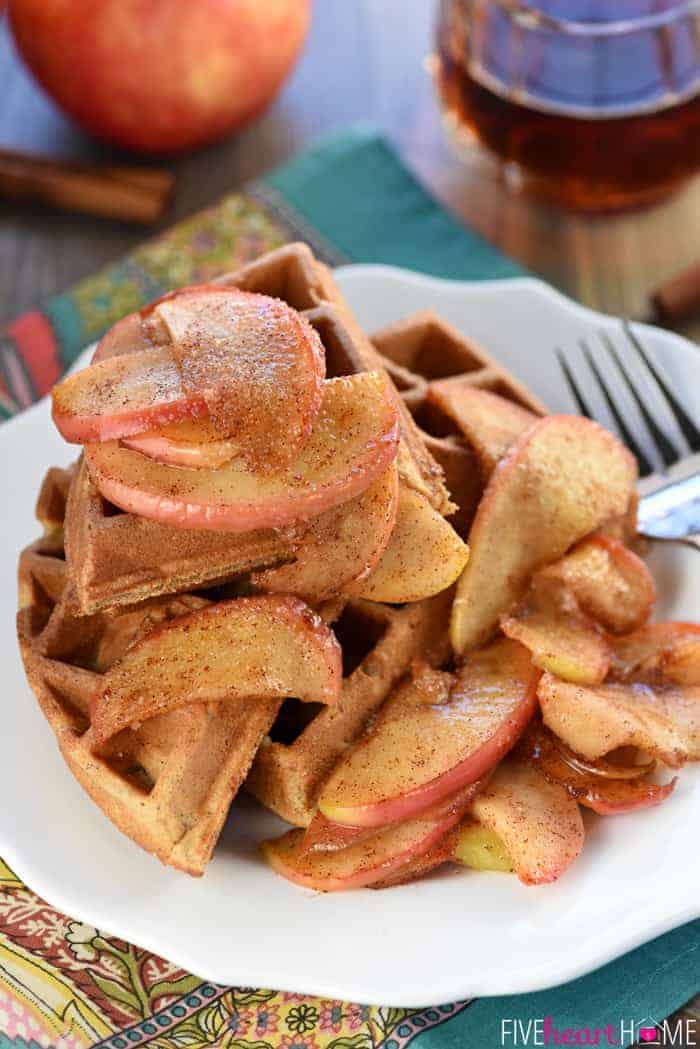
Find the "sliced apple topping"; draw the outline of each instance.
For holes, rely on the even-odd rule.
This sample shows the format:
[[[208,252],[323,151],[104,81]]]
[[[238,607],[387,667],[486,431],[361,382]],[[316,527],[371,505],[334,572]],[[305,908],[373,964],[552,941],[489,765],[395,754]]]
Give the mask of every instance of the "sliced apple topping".
[[[457,823],[459,816],[452,814],[439,819],[419,818],[380,830],[347,847],[331,851],[309,850],[304,847],[304,829],[291,830],[280,838],[262,843],[261,849],[263,856],[275,871],[296,884],[319,891],[337,891],[367,886],[395,877],[409,864],[430,852]]]
[[[476,819],[468,818],[460,826],[455,835],[451,859],[462,865],[476,870],[509,872],[513,872],[513,863],[503,842],[493,830],[483,826]]]
[[[624,637],[616,639],[613,652],[612,676],[617,680],[656,680],[660,677],[680,685],[700,685],[700,625],[686,622],[663,622],[648,625]]]
[[[520,753],[529,760],[548,781],[560,785],[579,803],[602,815],[622,813],[658,805],[671,794],[677,782],[676,778],[663,785],[658,785],[644,778],[646,774],[653,770],[654,762],[641,766],[623,766],[602,761],[586,762],[558,740],[548,729],[540,724],[529,730],[520,746]]]
[[[425,667],[391,696],[370,732],[345,754],[328,779],[319,797],[319,810],[331,821],[356,827],[375,827],[412,818],[477,780],[490,770],[516,742],[536,708],[535,690],[539,671],[532,667],[527,649],[505,638],[472,655],[455,676]]]
[[[125,317],[115,334],[97,352],[98,363],[63,381],[54,390],[54,421],[66,440],[80,443],[133,437],[184,419],[207,416],[216,435],[231,442],[235,451],[258,469],[271,468],[292,458],[310,431],[322,402],[325,354],[317,332],[294,310],[282,301],[229,288],[203,286],[166,298],[155,306],[147,324],[161,327],[168,345],[150,346],[141,320]],[[167,443],[159,447],[158,456],[173,450]],[[130,344],[140,348],[140,352],[123,352]],[[144,447],[153,450],[152,441]]]
[[[679,685],[670,681],[652,685],[645,682],[610,683],[589,687],[572,684],[545,672],[538,688],[538,695],[545,724],[576,753],[590,760],[595,760],[621,747],[633,746],[673,767],[681,766],[687,761],[700,759],[700,685]]]
[[[535,769],[525,762],[509,757],[498,768],[484,789],[473,802],[471,812],[485,828],[494,832],[501,841],[519,879],[530,886],[555,881],[580,854],[584,841],[584,829],[579,807],[562,786],[549,782]]]
[[[397,520],[389,542],[370,575],[352,589],[355,593],[368,600],[391,603],[413,602],[438,594],[453,584],[463,570],[468,558],[468,548],[448,521],[431,506],[425,496],[403,484],[399,491]]]
[[[474,450],[478,458],[483,479],[487,480],[496,465],[516,440],[540,418],[525,408],[494,393],[473,387],[468,378],[459,380],[451,378],[432,382],[428,389],[428,401],[438,406],[456,425],[467,442]]]
[[[264,595],[216,603],[156,627],[133,646],[104,674],[92,705],[90,734],[93,747],[99,747],[123,729],[192,702],[228,699],[270,699],[296,696],[303,701],[330,704],[338,699],[342,678],[341,650],[331,630],[303,603],[292,597]]]
[[[616,634],[625,634],[638,628],[647,620],[656,597],[656,588],[651,574],[644,561],[618,540],[609,536],[597,535],[583,540],[571,553],[543,570],[543,575],[561,580],[574,595],[580,607],[608,630]]]
[[[162,465],[114,442],[87,445],[85,453],[90,476],[104,497],[124,510],[177,527],[237,532],[284,525],[307,519],[351,499],[367,489],[395,459],[398,445],[397,413],[388,393],[385,380],[379,372],[367,372],[324,382],[324,400],[314,428],[295,460],[275,473],[255,473],[238,459],[213,470],[177,469]]]
[[[290,460],[310,431],[322,401],[322,386],[325,373],[325,351],[318,335],[305,318],[282,300],[213,285],[179,292],[155,305],[152,313],[164,324],[172,340],[171,351],[181,374],[184,391],[204,397],[214,431],[235,443],[250,464],[261,470]]]
[[[531,651],[533,663],[542,669],[550,671],[565,680],[587,684],[598,684],[605,679],[611,660],[610,647],[597,624],[581,612],[575,600],[557,580],[538,576],[533,582],[524,601],[510,614],[501,620],[501,628],[506,635],[526,646]]]
[[[327,511],[311,520],[291,563],[253,574],[252,581],[255,587],[263,591],[294,594],[308,601],[317,602],[349,589],[351,583],[368,575],[383,555],[393,533],[399,498],[399,486],[396,465],[394,462],[382,475],[359,496]]]
[[[516,442],[494,470],[476,514],[469,537],[470,559],[459,581],[451,621],[451,643],[458,654],[482,644],[492,635],[501,616],[520,600],[533,573],[562,556],[574,544],[611,517],[626,511],[636,478],[636,464],[630,452],[612,435],[588,419],[562,415],[546,417],[533,425]]]
[[[221,438],[215,431],[209,418],[205,418],[197,420],[187,420],[164,427],[157,431],[139,434],[122,439],[122,445],[165,465],[188,467],[196,469],[215,469],[234,458],[238,453],[237,442]]]

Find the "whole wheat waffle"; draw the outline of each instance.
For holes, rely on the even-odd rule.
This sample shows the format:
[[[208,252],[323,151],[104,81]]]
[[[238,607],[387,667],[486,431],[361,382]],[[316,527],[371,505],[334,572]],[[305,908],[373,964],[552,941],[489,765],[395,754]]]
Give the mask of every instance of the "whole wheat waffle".
[[[83,466],[77,470],[70,491],[66,522],[66,554],[78,606],[84,614],[166,593],[182,592],[250,572],[290,562],[303,541],[304,527],[231,535],[176,529],[120,511],[100,497]],[[378,354],[357,324],[326,267],[319,263],[305,244],[292,244],[270,253],[234,273],[220,278],[221,283],[281,298],[303,314],[317,330],[326,350],[327,377],[353,374],[382,367]],[[402,419],[402,437],[397,460],[401,482],[419,489],[442,514],[452,510],[441,470],[430,455],[408,410],[397,397]]]
[[[207,599],[193,595],[151,599],[134,607],[77,617],[63,552],[58,512],[51,519],[54,528],[22,553],[19,569],[20,611],[18,615],[18,634],[27,677],[56,736],[63,757],[79,783],[121,831],[168,864],[194,875],[203,874],[233,799],[247,773],[258,746],[274,722],[280,704],[276,701],[195,703],[121,733],[99,757],[91,751],[89,705],[103,672],[139,637],[161,622],[205,605]],[[67,479],[65,471],[51,470],[43,486],[40,507],[56,506]]]
[[[480,346],[429,310],[417,312],[374,333],[372,341],[383,357],[385,366],[413,417],[425,445],[443,469],[448,489],[459,510],[449,518],[461,536],[466,536],[483,489],[481,473],[474,451],[453,423],[428,397],[430,388],[438,383],[444,388],[450,384],[464,384],[494,393],[539,415],[546,414],[545,406]]]
[[[322,783],[344,750],[360,736],[369,718],[377,711],[393,688],[418,658],[440,666],[448,654],[448,622],[453,593],[446,591],[436,597],[399,608],[357,599],[351,599],[332,627],[343,649],[344,682],[340,698],[331,708],[289,700],[282,706],[278,720],[261,745],[246,783],[247,789],[269,808],[293,824],[304,826],[310,822]]]

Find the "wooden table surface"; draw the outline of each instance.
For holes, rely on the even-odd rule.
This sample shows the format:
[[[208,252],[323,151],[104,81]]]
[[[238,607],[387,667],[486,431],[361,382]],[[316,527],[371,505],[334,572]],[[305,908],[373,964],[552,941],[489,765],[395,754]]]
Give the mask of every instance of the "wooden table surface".
[[[632,316],[644,315],[649,289],[700,257],[700,178],[669,202],[652,210],[601,220],[563,214],[505,189],[493,165],[477,152],[466,162],[455,158],[443,138],[438,109],[423,61],[430,48],[434,5],[433,0],[414,0],[406,18],[406,0],[316,0],[312,29],[304,55],[279,99],[261,120],[227,142],[171,164],[178,178],[176,201],[167,223],[189,214],[287,158],[324,133],[359,120],[370,120],[385,130],[405,160],[444,202],[501,249],[579,300],[600,309]],[[144,229],[0,202],[0,322],[78,279],[137,244],[144,236]],[[113,160],[114,153],[92,142],[61,115],[35,86],[19,64],[5,25],[0,23],[0,144],[77,160]],[[685,331],[700,341],[700,317]]]

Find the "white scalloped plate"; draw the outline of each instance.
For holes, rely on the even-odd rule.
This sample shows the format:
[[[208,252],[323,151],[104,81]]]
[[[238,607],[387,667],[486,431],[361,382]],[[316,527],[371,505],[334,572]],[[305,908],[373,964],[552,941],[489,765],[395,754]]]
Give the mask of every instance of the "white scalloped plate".
[[[273,874],[257,859],[256,842],[283,826],[250,801],[237,801],[206,877],[197,881],[165,868],[116,831],[71,779],[25,680],[14,637],[16,555],[36,531],[32,507],[46,466],[69,463],[73,453],[55,434],[45,402],[0,428],[0,454],[5,505],[0,590],[1,652],[4,678],[0,772],[0,854],[34,890],[64,912],[163,955],[213,982],[272,987],[358,1001],[403,1006],[432,1005],[471,996],[531,991],[574,978],[700,913],[697,879],[700,845],[692,830],[700,813],[700,776],[694,768],[683,772],[676,794],[657,810],[591,821],[583,856],[556,885],[527,889],[510,876],[456,871],[388,891],[321,895],[297,888]],[[338,280],[369,331],[416,309],[431,307],[486,346],[554,409],[571,410],[552,352],[556,344],[574,348],[578,337],[605,327],[619,336],[618,323],[575,305],[536,280],[522,280],[468,284],[442,281],[387,267],[357,266],[340,269]],[[700,556],[677,549],[653,556],[664,615],[700,620]],[[647,328],[642,333],[695,413],[700,415],[700,358],[692,344],[664,332]]]

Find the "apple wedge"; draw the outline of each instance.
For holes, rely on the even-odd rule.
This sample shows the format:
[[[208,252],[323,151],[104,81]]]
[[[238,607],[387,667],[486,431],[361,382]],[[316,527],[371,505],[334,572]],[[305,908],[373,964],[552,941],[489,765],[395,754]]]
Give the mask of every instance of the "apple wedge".
[[[434,849],[458,822],[459,816],[454,814],[435,820],[418,818],[378,831],[354,844],[334,851],[310,851],[304,847],[304,829],[293,829],[280,838],[262,843],[261,851],[268,864],[279,874],[301,886],[319,891],[336,891],[368,886],[396,876],[406,866]]]
[[[649,624],[624,637],[617,638],[613,647],[612,677],[623,681],[631,679],[656,681],[660,678],[681,685],[700,685],[700,625],[686,622],[664,622]]]
[[[313,430],[296,459],[275,473],[255,473],[238,459],[213,470],[191,470],[162,465],[114,442],[89,444],[84,452],[91,478],[104,497],[125,511],[180,528],[238,532],[285,525],[313,517],[362,493],[382,474],[396,458],[399,434],[397,415],[383,376],[378,372],[365,372],[353,376],[333,379],[324,383],[324,400]]]
[[[596,623],[581,612],[575,600],[557,580],[536,576],[523,602],[511,614],[501,619],[501,628],[505,635],[529,648],[535,665],[566,680],[586,684],[598,684],[604,680],[611,662],[611,649]]]
[[[513,872],[513,864],[503,842],[495,832],[469,817],[460,826],[454,836],[451,859],[463,866],[476,870],[508,872]]]
[[[292,597],[264,595],[216,603],[156,627],[133,646],[103,675],[91,709],[91,742],[97,749],[123,729],[192,702],[228,699],[270,699],[296,696],[303,701],[329,704],[337,701],[342,681],[341,649],[331,630],[303,603]]]
[[[399,499],[399,485],[396,464],[394,463],[359,496],[325,512],[311,520],[291,563],[253,574],[252,583],[259,591],[294,594],[313,604],[348,590],[353,582],[366,576],[382,557],[393,533]]]
[[[451,641],[457,655],[484,643],[493,634],[501,616],[520,600],[533,573],[560,557],[574,544],[611,516],[625,512],[637,477],[635,459],[616,438],[595,423],[577,416],[547,416],[533,425],[516,442],[494,470],[476,514],[469,536],[470,558],[458,584],[451,620]]]
[[[542,725],[528,732],[519,749],[548,781],[562,786],[573,799],[601,815],[619,814],[658,805],[672,793],[677,781],[676,777],[664,785],[658,785],[643,778],[651,767],[619,766],[600,761],[589,763],[579,757],[567,748]]]
[[[221,438],[214,429],[210,419],[206,417],[198,420],[187,420],[164,427],[157,431],[138,434],[121,440],[122,445],[160,463],[197,469],[215,469],[234,458],[238,452],[238,447],[235,441]]]
[[[480,465],[483,481],[487,480],[497,464],[516,440],[540,418],[525,408],[494,393],[474,387],[467,379],[450,379],[433,381],[429,386],[427,397],[429,403],[436,405],[456,426],[468,444],[474,449]]]
[[[318,334],[300,314],[278,299],[207,285],[167,298],[155,307],[155,316],[170,338],[169,344],[125,354],[118,351],[132,336],[138,346],[134,321],[123,321],[111,348],[101,354],[99,362],[60,383],[53,392],[54,421],[66,440],[79,443],[117,439],[155,430],[182,419],[208,416],[217,435],[231,441],[246,460],[256,466],[289,461],[309,433],[320,407],[326,357]]]
[[[390,539],[378,562],[367,578],[353,588],[353,593],[368,600],[390,603],[403,603],[421,600],[439,593],[451,586],[461,573],[468,559],[468,548],[448,521],[438,513],[421,493],[402,484],[399,491],[397,519]]]
[[[596,535],[583,540],[571,553],[543,570],[542,575],[560,580],[572,592],[581,608],[612,633],[625,634],[642,626],[649,617],[656,595],[654,580],[645,562],[617,539],[603,535]]]
[[[184,390],[204,397],[215,432],[235,442],[247,461],[257,469],[289,461],[310,432],[321,405],[326,353],[317,332],[302,315],[278,298],[212,285],[180,291],[154,305],[151,319],[160,320],[171,338],[171,351],[181,374]]]
[[[584,829],[579,807],[562,786],[549,782],[535,769],[520,760],[508,758],[498,768],[489,782],[472,804],[471,813],[486,828],[494,832],[501,841],[519,879],[529,886],[555,881],[580,854],[584,841]]]
[[[589,760],[595,760],[620,747],[634,746],[673,767],[678,767],[690,760],[700,760],[700,685],[680,685],[670,682],[653,685],[644,682],[614,683],[586,687],[565,682],[545,672],[537,689],[544,723],[576,753]]]
[[[372,730],[346,753],[327,780],[318,800],[319,810],[332,822],[359,827],[376,827],[413,818],[486,774],[516,742],[536,708],[536,684],[540,672],[532,666],[527,649],[505,638],[471,656],[455,676],[425,667],[389,698]]]

